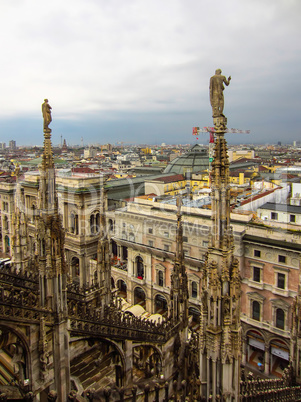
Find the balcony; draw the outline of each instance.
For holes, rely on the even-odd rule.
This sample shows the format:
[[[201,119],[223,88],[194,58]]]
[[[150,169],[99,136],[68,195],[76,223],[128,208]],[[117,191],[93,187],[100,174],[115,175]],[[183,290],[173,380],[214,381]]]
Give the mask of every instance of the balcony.
[[[111,262],[111,266],[114,268],[121,269],[119,270],[127,271],[127,261],[120,261],[119,259],[115,260],[117,259],[112,259]]]

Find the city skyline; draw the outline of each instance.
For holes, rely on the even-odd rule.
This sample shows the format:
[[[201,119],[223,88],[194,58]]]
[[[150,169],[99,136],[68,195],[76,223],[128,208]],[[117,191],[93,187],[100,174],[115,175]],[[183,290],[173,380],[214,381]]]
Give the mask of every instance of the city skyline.
[[[7,143],[14,138],[18,144],[33,145],[42,143],[42,125],[41,104],[46,96],[53,109],[52,136],[54,143],[60,143],[61,135],[70,144],[80,144],[83,136],[85,144],[127,142],[140,143],[194,143],[192,127],[213,125],[209,100],[209,80],[216,68],[221,68],[226,76],[232,75],[231,85],[225,90],[225,114],[228,119],[228,127],[252,130],[250,135],[241,134],[236,140],[234,133],[227,136],[228,143],[289,143],[300,138],[300,83],[295,78],[301,60],[300,45],[296,39],[300,33],[298,18],[301,8],[299,1],[255,1],[251,4],[234,0],[227,2],[171,1],[146,3],[135,0],[125,4],[118,0],[108,3],[101,1],[54,1],[51,7],[44,11],[36,0],[1,5],[1,24],[2,36],[7,38],[3,48],[3,79],[1,95],[0,128],[1,141]],[[198,142],[206,144],[206,135],[202,134]]]

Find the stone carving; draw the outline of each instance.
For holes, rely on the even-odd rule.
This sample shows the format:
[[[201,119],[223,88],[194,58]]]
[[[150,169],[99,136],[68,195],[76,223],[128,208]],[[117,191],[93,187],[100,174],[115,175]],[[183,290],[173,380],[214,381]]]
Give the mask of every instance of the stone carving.
[[[45,99],[43,104],[42,105],[42,113],[44,122],[43,126],[45,131],[46,130],[49,130],[49,127],[48,127],[52,120],[51,111],[52,108],[51,107],[48,102],[48,99]]]
[[[223,115],[224,101],[224,97],[223,93],[224,89],[224,82],[226,86],[228,86],[231,80],[231,76],[229,76],[227,80],[225,76],[221,75],[222,71],[218,68],[215,72],[215,75],[210,78],[210,101],[212,108],[212,114],[213,118],[221,117],[219,116],[226,117]]]

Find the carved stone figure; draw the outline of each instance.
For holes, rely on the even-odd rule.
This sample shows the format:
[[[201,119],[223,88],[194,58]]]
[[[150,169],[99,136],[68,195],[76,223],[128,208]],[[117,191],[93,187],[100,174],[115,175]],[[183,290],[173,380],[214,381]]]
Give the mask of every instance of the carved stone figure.
[[[43,104],[42,105],[42,113],[44,122],[43,126],[45,131],[45,129],[47,130],[49,125],[51,122],[52,121],[51,110],[52,109],[48,102],[48,99],[45,99]]]
[[[215,71],[215,75],[210,78],[210,101],[212,108],[212,114],[213,118],[219,117],[222,116],[224,117],[223,113],[224,103],[224,95],[223,97],[224,86],[224,82],[226,86],[228,86],[231,80],[231,76],[229,76],[227,80],[225,76],[221,75],[222,72],[220,68]]]

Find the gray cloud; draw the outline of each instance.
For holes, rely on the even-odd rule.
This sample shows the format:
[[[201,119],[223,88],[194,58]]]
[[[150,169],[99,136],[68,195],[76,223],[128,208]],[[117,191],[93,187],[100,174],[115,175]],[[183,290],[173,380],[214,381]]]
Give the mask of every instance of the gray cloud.
[[[44,98],[48,96],[58,126],[65,136],[81,130],[83,121],[87,126],[86,135],[92,142],[100,129],[111,131],[115,123],[122,135],[139,136],[138,127],[143,116],[146,125],[150,125],[166,143],[169,138],[186,139],[186,126],[207,125],[211,123],[211,113],[208,96],[208,82],[216,68],[220,67],[225,75],[232,75],[231,86],[225,90],[225,112],[231,125],[254,129],[254,139],[270,138],[270,131],[276,140],[283,135],[283,126],[290,134],[284,138],[296,139],[295,124],[300,125],[300,83],[297,79],[301,63],[300,25],[299,18],[301,9],[300,0],[254,0],[250,2],[246,0],[172,0],[145,2],[141,0],[64,0],[53,0],[50,7],[42,7],[39,0],[27,0],[0,4],[0,35],[7,38],[2,48],[2,71],[0,127],[5,127],[6,132],[0,132],[1,136],[17,136],[12,122],[23,115],[25,125],[28,117],[33,117],[28,126],[41,119],[40,106]],[[80,129],[74,128],[76,121]]]

